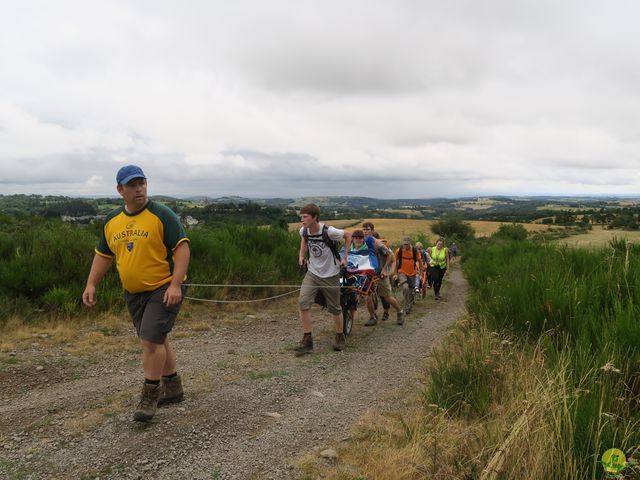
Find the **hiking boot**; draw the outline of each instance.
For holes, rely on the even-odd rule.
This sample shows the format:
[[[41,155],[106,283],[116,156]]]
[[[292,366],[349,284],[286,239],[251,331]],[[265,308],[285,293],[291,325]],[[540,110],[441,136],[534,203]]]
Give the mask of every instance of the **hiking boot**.
[[[298,357],[313,352],[313,340],[311,334],[304,334],[303,338],[295,349],[295,356]]]
[[[396,321],[397,325],[403,325],[404,323],[404,319],[405,315],[404,312],[400,311],[401,312],[397,312],[397,319]]]
[[[158,406],[181,402],[184,400],[184,394],[182,386],[181,377],[178,375],[170,378],[164,377],[161,378],[161,392],[158,401]]]
[[[336,351],[343,351],[346,345],[345,339],[345,335],[342,333],[336,333],[335,342],[333,348]]]
[[[134,413],[133,417],[135,421],[146,422],[150,420],[155,415],[161,390],[160,385],[149,384],[149,383],[144,382],[140,401]]]
[[[389,311],[387,310],[386,309],[383,313],[381,320],[384,321],[388,320],[389,318]]]
[[[373,326],[377,324],[377,320],[375,317],[371,317],[367,322],[365,322],[364,326]]]

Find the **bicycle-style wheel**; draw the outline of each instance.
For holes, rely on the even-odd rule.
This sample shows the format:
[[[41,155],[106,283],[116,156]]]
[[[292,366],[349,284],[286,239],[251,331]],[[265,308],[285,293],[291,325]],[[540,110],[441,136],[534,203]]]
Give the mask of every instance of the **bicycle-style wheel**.
[[[351,310],[349,308],[343,307],[342,313],[343,319],[343,332],[345,336],[347,336],[351,333],[353,325],[353,318]]]

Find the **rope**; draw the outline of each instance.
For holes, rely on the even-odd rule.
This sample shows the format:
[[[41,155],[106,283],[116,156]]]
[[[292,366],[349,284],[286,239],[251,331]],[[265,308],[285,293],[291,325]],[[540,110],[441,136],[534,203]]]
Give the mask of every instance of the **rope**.
[[[185,283],[182,285],[193,287],[222,287],[245,288],[299,288],[303,285],[285,285],[279,284],[275,285],[268,285],[234,284],[197,284]],[[336,286],[324,286],[321,288],[340,288],[342,287]]]
[[[258,302],[271,300],[283,297],[294,293],[300,290],[300,288],[296,289],[286,293],[270,297],[260,299],[244,300],[217,300],[207,299],[185,296],[184,299],[188,299],[194,301],[198,301],[214,303],[234,303],[232,304],[241,303],[254,303]]]
[[[269,297],[259,299],[243,300],[217,300],[186,296],[182,298],[195,301],[214,303],[234,304],[245,303],[254,303],[281,298],[292,294],[301,290],[302,285],[280,285],[234,284],[204,284],[184,283],[183,286],[196,287],[214,287],[237,288],[294,288],[294,290],[281,294]],[[351,285],[342,285],[340,286],[322,286],[321,289],[350,289],[358,291],[358,287]]]

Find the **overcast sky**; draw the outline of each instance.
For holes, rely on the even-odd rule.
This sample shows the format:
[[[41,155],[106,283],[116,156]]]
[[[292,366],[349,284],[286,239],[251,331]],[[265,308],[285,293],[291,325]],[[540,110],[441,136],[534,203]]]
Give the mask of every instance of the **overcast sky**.
[[[640,194],[640,1],[568,1],[294,0],[172,1],[10,0],[3,2],[0,17],[0,194],[25,193],[74,195],[115,195],[115,172],[128,162],[140,165],[148,176],[150,194],[223,196],[361,195],[388,198],[514,194]]]

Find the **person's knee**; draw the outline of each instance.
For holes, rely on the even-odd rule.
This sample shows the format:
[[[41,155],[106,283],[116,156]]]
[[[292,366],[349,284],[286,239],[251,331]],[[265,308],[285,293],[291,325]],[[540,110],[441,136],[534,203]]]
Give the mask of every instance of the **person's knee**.
[[[164,343],[156,343],[148,340],[142,339],[141,341],[143,349],[147,352],[154,354],[152,353],[154,353],[160,349],[164,349]]]

